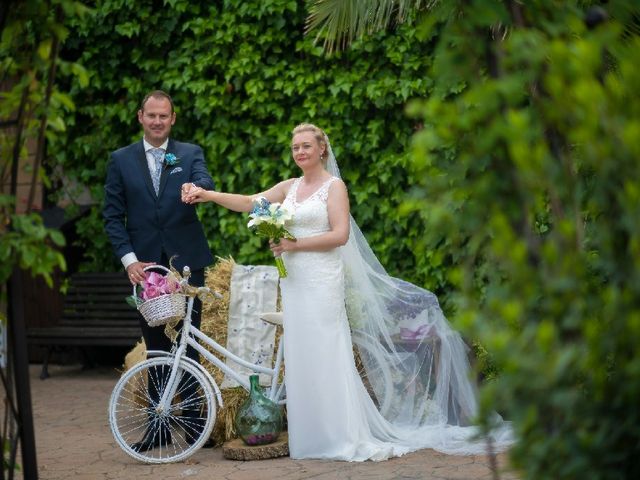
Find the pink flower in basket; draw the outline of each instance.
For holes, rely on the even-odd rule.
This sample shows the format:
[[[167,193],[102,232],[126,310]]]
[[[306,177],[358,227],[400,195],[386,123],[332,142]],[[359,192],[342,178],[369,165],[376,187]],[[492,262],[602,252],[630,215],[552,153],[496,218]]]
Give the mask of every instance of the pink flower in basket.
[[[147,272],[147,275],[145,279],[142,283],[143,290],[142,291],[142,299],[146,301],[162,295],[174,293],[179,290],[179,285],[173,276],[164,276],[155,272]]]

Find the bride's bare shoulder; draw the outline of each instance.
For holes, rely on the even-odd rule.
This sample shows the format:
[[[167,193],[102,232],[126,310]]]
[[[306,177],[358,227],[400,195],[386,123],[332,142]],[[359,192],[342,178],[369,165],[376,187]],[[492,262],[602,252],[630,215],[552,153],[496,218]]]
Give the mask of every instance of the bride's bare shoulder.
[[[293,177],[291,178],[290,178],[281,182],[281,184],[284,184],[290,186],[297,180],[300,178],[298,177]]]
[[[335,190],[346,191],[347,189],[346,185],[343,180],[339,177],[332,177],[331,180],[329,187],[330,192],[333,188],[334,192]]]
[[[292,178],[290,179],[284,180],[278,183],[273,186],[268,190],[261,195],[264,196],[271,202],[284,202],[290,190],[296,179]]]
[[[290,189],[298,178],[294,177],[295,178],[290,178],[279,183],[278,185],[282,190],[286,196],[288,193]]]

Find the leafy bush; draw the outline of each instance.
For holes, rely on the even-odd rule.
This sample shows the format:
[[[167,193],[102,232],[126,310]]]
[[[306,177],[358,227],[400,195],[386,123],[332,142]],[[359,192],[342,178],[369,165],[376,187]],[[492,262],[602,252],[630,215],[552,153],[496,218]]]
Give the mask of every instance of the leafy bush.
[[[49,285],[53,284],[52,273],[57,269],[65,270],[66,262],[59,250],[66,242],[61,232],[45,227],[41,217],[33,212],[36,186],[39,182],[47,184],[48,178],[42,174],[40,160],[43,156],[45,140],[53,140],[64,127],[63,112],[73,108],[73,104],[63,90],[55,88],[53,82],[58,64],[58,47],[66,38],[65,19],[81,17],[85,10],[83,6],[72,0],[61,0],[52,5],[34,0],[26,0],[1,7],[0,24],[0,142],[0,175],[3,185],[3,192],[0,196],[0,303],[6,303],[5,285],[15,268],[23,269],[33,276],[42,276]],[[71,70],[78,66],[63,62],[62,69]],[[0,320],[4,321],[4,314],[0,311]],[[17,185],[28,188],[21,191]],[[15,196],[24,194],[24,199]]]
[[[53,286],[52,274],[56,268],[66,269],[66,263],[64,258],[57,247],[65,246],[65,238],[59,231],[45,227],[41,217],[36,213],[18,215],[10,212],[13,207],[13,198],[5,195],[0,195],[0,214],[11,224],[11,229],[0,227],[0,284],[7,282],[16,267],[29,271],[32,276],[42,276],[49,286]]]
[[[454,82],[463,86],[459,95],[436,95],[410,108],[426,125],[414,138],[415,178],[422,180],[421,199],[414,202],[428,226],[422,248],[456,257],[448,278],[457,289],[458,318],[487,350],[501,373],[481,391],[485,414],[497,406],[513,424],[521,441],[510,451],[515,464],[528,479],[609,479],[638,478],[640,471],[636,459],[640,450],[640,359],[637,353],[640,342],[640,174],[638,167],[640,122],[640,72],[637,67],[638,35],[637,8],[626,2],[608,2],[610,20],[597,25],[592,18],[606,18],[603,10],[590,10],[588,23],[578,2],[453,2],[429,15],[427,29],[437,25],[440,33],[434,61],[434,93]]]

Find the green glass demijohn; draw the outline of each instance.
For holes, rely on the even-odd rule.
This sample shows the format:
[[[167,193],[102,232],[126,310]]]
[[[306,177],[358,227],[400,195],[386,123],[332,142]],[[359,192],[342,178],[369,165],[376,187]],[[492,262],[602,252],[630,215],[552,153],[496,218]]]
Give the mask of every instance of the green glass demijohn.
[[[283,420],[281,407],[277,404],[269,399],[265,396],[259,383],[259,375],[250,375],[250,390],[248,399],[244,402],[237,412],[235,419],[235,426],[238,434],[245,444],[252,446],[268,444],[276,441],[282,429]]]

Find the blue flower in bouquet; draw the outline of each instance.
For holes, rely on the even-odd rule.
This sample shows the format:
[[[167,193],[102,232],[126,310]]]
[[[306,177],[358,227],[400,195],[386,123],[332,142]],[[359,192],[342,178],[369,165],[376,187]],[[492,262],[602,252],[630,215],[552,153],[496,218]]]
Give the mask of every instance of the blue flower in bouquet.
[[[263,197],[259,197],[254,203],[254,207],[250,214],[251,219],[248,224],[249,228],[257,227],[264,224],[260,229],[265,230],[264,234],[270,238],[278,239],[281,238],[294,238],[284,228],[285,224],[292,220],[292,215],[278,203],[271,203]],[[285,233],[277,237],[269,235],[272,230],[276,234],[281,230]]]
[[[179,163],[179,159],[175,154],[171,153],[167,153],[166,155],[165,153],[164,161],[167,166],[174,166],[178,164]]]
[[[254,206],[249,216],[248,227],[256,232],[260,236],[272,239],[277,242],[283,238],[295,241],[295,237],[288,232],[285,227],[293,218],[291,214],[278,203],[270,203],[265,197],[260,197],[254,200]],[[286,277],[287,273],[283,261],[281,257],[276,257],[276,266],[281,277]]]
[[[254,206],[250,214],[251,221],[250,221],[248,226],[251,227],[260,222],[260,220],[257,221],[257,223],[254,221],[257,219],[265,219],[270,217],[270,210],[271,203],[267,199],[263,197],[259,197],[253,201]]]

